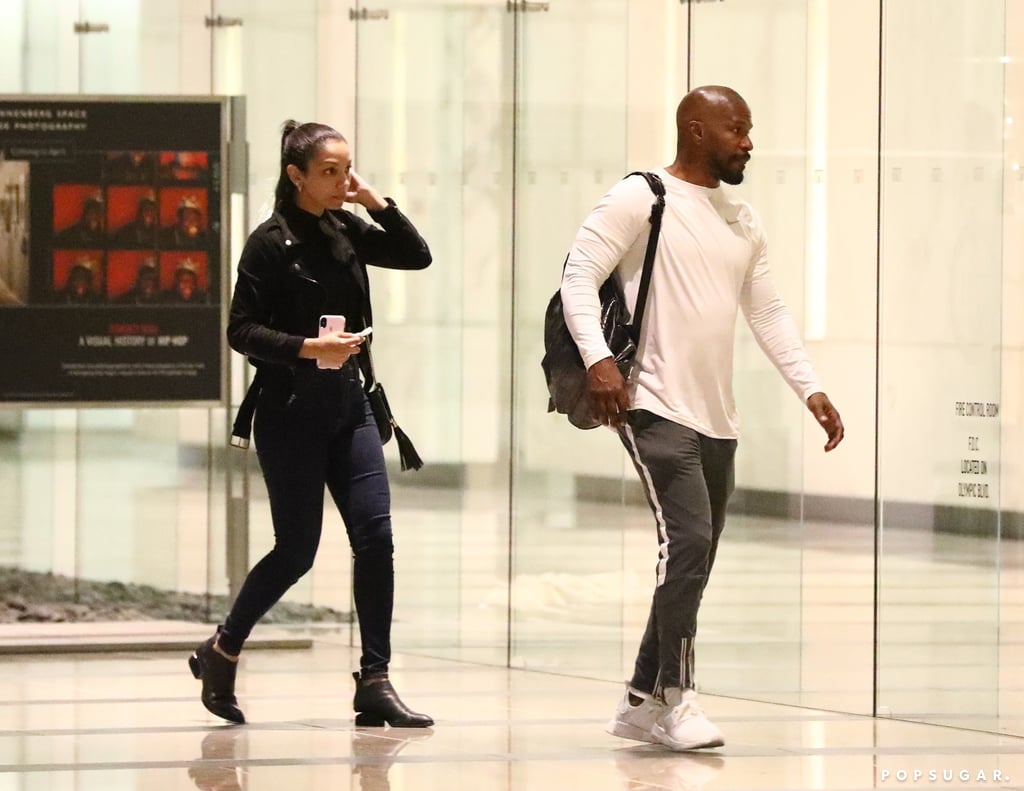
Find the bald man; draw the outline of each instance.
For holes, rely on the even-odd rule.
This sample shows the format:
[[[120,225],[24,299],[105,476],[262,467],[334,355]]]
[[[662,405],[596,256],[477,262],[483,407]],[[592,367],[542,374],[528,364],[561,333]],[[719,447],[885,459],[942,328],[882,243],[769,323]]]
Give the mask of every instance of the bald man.
[[[683,750],[724,745],[723,733],[706,717],[697,700],[693,675],[697,614],[724,525],[727,501],[734,487],[734,460],[739,428],[733,393],[733,355],[737,311],[741,310],[759,345],[828,435],[824,450],[832,451],[843,438],[842,420],[821,387],[792,317],[776,291],[769,272],[765,230],[749,205],[730,198],[720,184],[740,185],[752,150],[750,107],[733,89],[708,85],[689,92],[678,107],[676,161],[657,172],[666,187],[666,203],[636,361],[626,380],[619,372],[601,333],[598,288],[610,275],[619,279],[629,304],[635,304],[648,236],[652,194],[643,177],[626,178],[613,186],[581,225],[565,266],[561,289],[566,321],[585,362],[592,406],[601,423],[616,429],[642,481],[656,521],[659,551],[654,599],[631,679],[607,731],[615,735]]]

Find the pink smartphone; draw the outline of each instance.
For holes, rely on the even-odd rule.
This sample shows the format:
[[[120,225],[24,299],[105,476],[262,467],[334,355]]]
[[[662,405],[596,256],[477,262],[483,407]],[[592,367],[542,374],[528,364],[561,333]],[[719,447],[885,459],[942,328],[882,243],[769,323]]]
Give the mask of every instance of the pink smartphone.
[[[321,337],[332,333],[344,331],[346,319],[341,315],[322,315],[319,320],[319,325],[318,336]],[[323,365],[319,359],[316,365],[322,369],[331,368],[332,366]]]

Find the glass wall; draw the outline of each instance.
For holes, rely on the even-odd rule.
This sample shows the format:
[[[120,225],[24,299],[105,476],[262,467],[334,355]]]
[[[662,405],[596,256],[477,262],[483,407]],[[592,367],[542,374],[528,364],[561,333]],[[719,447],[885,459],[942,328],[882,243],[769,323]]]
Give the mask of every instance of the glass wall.
[[[428,464],[421,472],[400,472],[392,444],[397,581],[395,649],[615,681],[628,675],[650,603],[656,547],[652,518],[618,440],[605,429],[582,433],[548,412],[541,366],[543,308],[558,285],[562,261],[582,219],[612,184],[631,170],[666,166],[675,156],[674,107],[690,87],[710,83],[734,86],[753,108],[754,158],[736,195],[750,201],[768,229],[772,273],[848,430],[842,447],[825,457],[823,435],[741,325],[737,331],[736,392],[743,425],[730,518],[701,612],[697,674],[704,692],[1024,734],[1024,697],[1017,679],[1024,626],[1024,503],[1021,496],[1024,371],[1021,102],[1024,7],[1001,0],[724,0],[379,1],[297,0],[284,15],[274,0],[179,0],[170,3],[6,0],[0,39],[0,90],[12,94],[223,94],[244,96],[249,159],[245,194],[232,199],[232,262],[248,231],[268,215],[277,174],[280,126],[286,118],[331,122],[352,141],[357,171],[400,204],[430,242],[436,262],[424,273],[373,272],[375,361],[397,416]],[[229,409],[7,409],[0,411],[0,550],[4,566],[223,594],[272,542],[268,505],[254,455],[225,450]],[[287,599],[349,610],[350,559],[342,523],[329,507],[318,564]],[[238,404],[251,371],[232,354],[231,404]],[[5,231],[0,252],[14,256],[18,241]]]
[[[355,168],[384,194],[391,195],[429,241],[434,262],[425,272],[371,272],[374,309],[374,365],[398,418],[427,463],[423,471],[392,474],[396,539],[396,644],[452,658],[501,663],[506,661],[508,591],[511,313],[512,100],[513,14],[497,3],[388,0],[358,12],[356,26]]]
[[[1019,482],[1024,476],[1024,317],[1019,309],[1024,291],[1024,223],[1019,221],[1024,212],[1024,137],[1020,132],[1024,101],[1024,11],[1020,3],[1007,3],[1005,22],[1004,80],[1003,185],[1003,270],[1001,304],[1002,332],[1000,438],[1000,479],[1001,505],[999,521],[999,590],[998,727],[1000,731],[1018,734],[1024,733],[1024,694],[1020,688],[1017,670],[1024,665],[1022,618],[1024,613],[1024,506]]]
[[[224,409],[32,409],[1,410],[0,465],[4,470],[3,565],[86,580],[145,584],[172,591],[225,592],[225,478],[217,462],[226,428]],[[129,4],[105,1],[31,3],[13,1],[2,3],[4,67],[0,87],[5,94],[73,95],[78,94],[193,94],[210,92],[210,36],[203,33],[203,58],[189,51],[188,29],[204,31],[204,14],[186,14],[187,5]]]
[[[629,30],[629,3],[624,0],[552,3],[547,9],[520,12],[517,26],[516,113],[514,392],[515,418],[514,510],[511,603],[512,666],[600,677],[619,677],[627,590],[624,572],[625,465],[617,438],[605,428],[585,433],[571,427],[562,417],[546,413],[547,393],[540,363],[543,353],[543,314],[548,301],[559,284],[563,259],[580,220],[609,186],[626,173],[629,62],[628,47],[622,46],[623,31]],[[567,58],[562,42],[574,40],[574,57]]]
[[[1004,298],[1019,275],[1020,247],[1007,235],[1015,194],[1006,187],[1014,172],[1008,153],[1018,97],[1009,92],[1009,6],[1000,1],[950,2],[940,4],[892,3],[885,10],[882,152],[878,479],[882,554],[879,570],[878,706],[894,716],[990,729],[1019,716],[1003,663],[1013,639],[1013,591],[1020,592],[1018,538],[1012,527],[1021,504],[1007,471],[1019,468],[1020,444],[1006,441],[1004,431],[1020,417],[1006,411],[1004,375],[1013,373],[1011,326],[1004,321]]]

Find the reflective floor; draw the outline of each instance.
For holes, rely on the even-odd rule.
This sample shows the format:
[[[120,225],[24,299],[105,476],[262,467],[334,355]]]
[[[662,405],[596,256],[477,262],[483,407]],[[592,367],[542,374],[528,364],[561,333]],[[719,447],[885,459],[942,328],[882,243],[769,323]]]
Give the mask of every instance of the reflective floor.
[[[397,656],[392,677],[407,703],[436,717],[436,727],[426,731],[354,728],[351,709],[352,682],[348,674],[356,659],[345,633],[320,634],[308,650],[251,650],[245,657],[238,690],[250,724],[229,728],[207,714],[197,700],[199,688],[179,651],[4,658],[0,680],[0,789],[79,790],[145,789],[270,790],[500,789],[720,789],[1024,788],[1024,740],[992,734],[705,695],[704,707],[726,734],[726,747],[687,755],[611,737],[602,730],[621,693],[620,684],[411,656]]]
[[[769,788],[1024,788],[1024,738],[1024,720],[1024,541],[1000,535],[973,536],[885,524],[879,534],[868,524],[731,515],[701,611],[697,666],[708,712],[726,733],[726,747],[706,756],[677,755],[611,738],[602,729],[621,693],[649,607],[655,544],[647,506],[609,496],[592,498],[558,477],[522,483],[510,510],[507,485],[471,469],[462,483],[394,476],[396,552],[395,684],[409,703],[439,720],[430,734],[354,730],[349,670],[357,664],[347,626],[290,630],[312,640],[312,649],[248,650],[239,690],[251,725],[225,729],[202,710],[181,648],[98,654],[5,655],[0,651],[0,789],[286,789],[437,789]],[[57,430],[0,447],[0,565],[140,583],[173,590],[224,592],[222,504],[211,504],[202,465],[170,440],[159,454],[125,441],[121,433],[75,436]],[[349,610],[351,552],[341,521],[329,509],[317,565],[287,596],[289,600]],[[249,534],[252,560],[272,543],[264,488],[253,472]],[[94,453],[78,464],[75,450],[86,438]],[[875,701],[882,719],[868,718]],[[79,488],[69,500],[63,483]]]
[[[700,613],[697,654],[698,677],[706,690],[731,697],[862,714],[878,712],[895,718],[1024,736],[1024,543],[1016,530],[994,523],[983,532],[939,530],[928,508],[896,521],[886,503],[879,529],[870,523],[730,514]],[[524,465],[513,482],[502,467],[483,464],[392,474],[396,583],[394,645],[407,653],[615,682],[629,672],[649,608],[657,547],[652,518],[630,469],[608,470],[606,477],[587,479]],[[100,581],[117,581],[192,593],[227,594],[227,545],[241,555],[239,536],[228,539],[223,498],[225,469],[248,466],[248,568],[272,546],[273,538],[266,493],[253,453],[211,457],[203,444],[183,444],[179,434],[217,421],[198,409],[179,412],[177,433],[160,410],[57,410],[0,416],[0,566]],[[316,565],[285,597],[288,602],[351,610],[351,549],[337,510],[329,505]]]

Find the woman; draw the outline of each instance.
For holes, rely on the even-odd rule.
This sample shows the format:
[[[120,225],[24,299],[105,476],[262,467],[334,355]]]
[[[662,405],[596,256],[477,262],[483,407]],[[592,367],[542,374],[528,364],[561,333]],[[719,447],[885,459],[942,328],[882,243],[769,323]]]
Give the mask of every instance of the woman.
[[[283,129],[280,173],[273,216],[252,232],[241,255],[227,332],[230,346],[257,364],[259,389],[254,425],[257,453],[269,494],[275,538],[274,548],[250,571],[224,623],[188,660],[194,676],[202,680],[202,702],[210,712],[233,722],[245,722],[233,690],[238,656],[253,626],[313,564],[321,533],[325,484],[344,521],[354,556],[354,597],[363,651],[354,700],[358,726],[430,727],[434,720],[406,708],[389,682],[390,633],[394,585],[389,490],[380,436],[359,379],[360,331],[371,324],[366,265],[412,270],[426,268],[432,260],[427,244],[390,199],[384,199],[352,170],[351,151],[342,134],[323,124],[287,122]],[[317,337],[321,315],[346,316],[345,329]],[[346,201],[363,205],[380,227],[372,226],[341,207]]]

